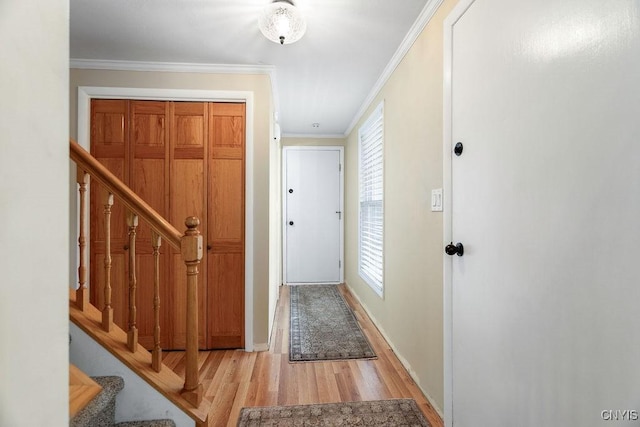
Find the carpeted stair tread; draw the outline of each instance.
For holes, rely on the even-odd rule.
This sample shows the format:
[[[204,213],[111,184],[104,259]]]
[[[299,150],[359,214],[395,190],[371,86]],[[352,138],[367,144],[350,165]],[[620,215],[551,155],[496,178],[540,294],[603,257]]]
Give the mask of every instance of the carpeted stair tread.
[[[102,391],[83,409],[70,421],[70,427],[111,427],[114,423],[116,396],[124,388],[124,381],[121,377],[113,376],[105,376],[103,377],[92,377],[95,382],[102,386]]]
[[[173,420],[165,419],[163,420],[137,421],[124,422],[116,424],[115,423],[115,427],[177,427]]]

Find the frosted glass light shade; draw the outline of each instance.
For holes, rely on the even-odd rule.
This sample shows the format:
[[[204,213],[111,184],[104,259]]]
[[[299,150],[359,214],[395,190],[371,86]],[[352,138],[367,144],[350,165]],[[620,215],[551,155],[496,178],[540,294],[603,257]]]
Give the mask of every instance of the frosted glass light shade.
[[[258,22],[262,34],[268,39],[276,43],[285,44],[291,44],[301,39],[306,30],[306,22],[298,10],[293,4],[286,0],[277,0],[266,7]]]

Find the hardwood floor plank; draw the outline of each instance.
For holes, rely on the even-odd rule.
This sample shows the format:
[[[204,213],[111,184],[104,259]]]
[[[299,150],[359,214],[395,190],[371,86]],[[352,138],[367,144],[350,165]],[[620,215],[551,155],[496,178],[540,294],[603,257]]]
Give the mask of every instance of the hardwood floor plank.
[[[356,317],[379,358],[370,360],[327,361],[302,363],[289,363],[288,357],[289,341],[289,288],[283,285],[276,311],[276,318],[269,351],[252,353],[235,350],[225,350],[201,352],[199,361],[206,398],[213,402],[209,416],[209,427],[235,427],[241,408],[248,406],[265,406],[404,398],[413,398],[433,427],[443,427],[443,421],[428,401],[365,312],[344,286],[338,288],[354,311]],[[169,366],[184,373],[184,352],[163,352],[163,361]]]
[[[253,400],[252,395],[255,395],[255,387],[253,383],[247,381],[239,384],[237,391],[233,400],[229,415],[229,420],[237,420],[241,411],[242,407],[249,405],[252,400]]]
[[[217,393],[215,398],[212,403],[211,410],[209,414],[209,427],[221,427],[235,425],[235,419],[230,416],[239,386],[237,383],[228,383],[221,386]]]
[[[306,363],[305,366],[306,382],[302,388],[306,390],[306,396],[305,400],[301,400],[305,403],[317,403],[319,400],[319,396],[317,383],[317,379],[314,367],[312,363]]]
[[[301,368],[295,364],[289,363],[289,362],[287,357],[282,357],[280,365],[280,378],[278,394],[278,405],[293,405],[298,404],[298,379],[296,375],[296,370]]]
[[[344,402],[351,401],[359,401],[363,400],[358,389],[358,383],[357,385],[348,361],[333,362],[334,372],[339,391],[340,401]]]
[[[363,361],[357,365],[360,371],[370,397],[370,400],[376,400],[383,399],[387,396],[392,395],[382,378],[374,361]]]

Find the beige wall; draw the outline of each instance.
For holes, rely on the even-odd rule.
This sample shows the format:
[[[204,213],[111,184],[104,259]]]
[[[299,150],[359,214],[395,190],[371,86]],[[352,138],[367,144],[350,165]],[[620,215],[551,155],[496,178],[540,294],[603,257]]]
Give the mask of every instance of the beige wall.
[[[0,5],[0,94],[0,127],[2,131],[0,165],[0,267],[2,278],[0,285],[0,426],[68,426],[68,277],[69,196],[68,185],[69,168],[68,151],[68,67],[69,47],[68,0],[33,1],[1,0]]]
[[[246,206],[253,209],[254,245],[253,257],[254,261],[253,277],[254,283],[254,336],[253,343],[264,344],[268,342],[269,306],[269,188],[269,147],[272,111],[272,98],[270,77],[265,75],[212,74],[194,73],[146,72],[72,69],[70,73],[70,136],[77,137],[77,92],[79,86],[122,87],[139,88],[211,90],[230,91],[250,91],[254,94],[253,156],[254,160],[253,177],[254,192],[253,206]]]
[[[347,143],[345,138],[317,138],[283,137],[281,140],[283,146],[343,146]]]
[[[377,323],[419,384],[439,410],[444,409],[443,370],[443,220],[441,212],[430,212],[430,194],[432,189],[442,188],[443,162],[442,146],[443,98],[443,21],[457,0],[445,0],[442,5],[370,106],[367,112],[349,135],[346,146],[346,221],[345,225],[346,281]],[[385,248],[384,273],[385,289],[384,300],[377,296],[358,275],[358,129],[374,108],[384,100],[385,204],[384,242]]]

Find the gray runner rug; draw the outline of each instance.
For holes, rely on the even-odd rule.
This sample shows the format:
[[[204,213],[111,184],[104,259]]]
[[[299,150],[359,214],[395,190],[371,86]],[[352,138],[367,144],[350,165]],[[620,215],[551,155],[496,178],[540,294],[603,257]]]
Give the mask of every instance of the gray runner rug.
[[[242,408],[237,427],[268,427],[303,426],[307,427],[322,426],[365,427],[430,427],[429,423],[424,416],[413,399],[393,399],[373,401],[286,406]]]
[[[336,285],[296,285],[290,287],[290,335],[289,358],[290,362],[369,358],[375,358],[376,355],[358,323],[352,311],[340,293]]]

